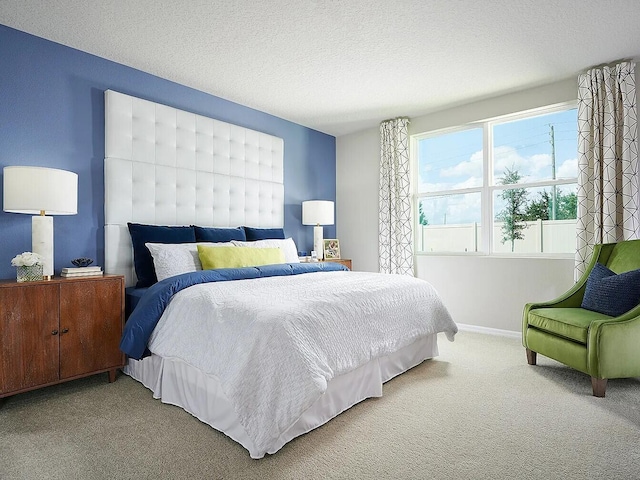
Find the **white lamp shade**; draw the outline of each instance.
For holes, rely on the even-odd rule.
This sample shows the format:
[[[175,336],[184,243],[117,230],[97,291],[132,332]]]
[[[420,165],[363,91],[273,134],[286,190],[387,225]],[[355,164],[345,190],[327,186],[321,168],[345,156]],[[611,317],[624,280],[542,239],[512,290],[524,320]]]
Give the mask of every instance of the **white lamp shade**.
[[[63,170],[43,167],[25,166],[9,166],[3,168],[3,211],[14,213],[38,214],[42,211],[50,215],[72,215],[77,213],[77,191],[78,177],[76,173]]]
[[[47,279],[54,275],[53,218],[42,213],[53,215],[72,215],[77,213],[77,188],[78,178],[76,173],[63,170],[43,167],[23,166],[11,166],[3,168],[3,211],[14,213],[34,214],[39,216],[32,217],[32,251],[40,255],[43,260],[43,274]]]
[[[314,200],[302,202],[302,223],[305,225],[334,225],[334,201]]]

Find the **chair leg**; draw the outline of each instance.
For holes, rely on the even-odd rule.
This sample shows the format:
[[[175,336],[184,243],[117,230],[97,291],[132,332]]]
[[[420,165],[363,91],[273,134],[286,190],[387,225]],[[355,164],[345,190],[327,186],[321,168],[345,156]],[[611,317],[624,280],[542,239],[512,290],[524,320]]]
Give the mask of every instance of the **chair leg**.
[[[593,392],[593,396],[603,398],[605,397],[605,392],[607,383],[607,379],[600,379],[593,377],[591,377],[592,388]]]
[[[537,352],[531,350],[527,348],[526,347],[526,351],[527,361],[529,365],[536,365],[537,356]]]

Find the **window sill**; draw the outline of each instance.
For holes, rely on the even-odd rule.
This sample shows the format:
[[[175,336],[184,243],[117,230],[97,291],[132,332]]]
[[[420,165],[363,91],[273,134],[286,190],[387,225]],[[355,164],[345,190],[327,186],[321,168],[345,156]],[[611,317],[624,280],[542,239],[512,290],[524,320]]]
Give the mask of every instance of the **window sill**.
[[[512,254],[498,253],[491,254],[482,252],[415,252],[414,256],[431,257],[477,257],[503,259],[542,259],[547,260],[551,259],[560,260],[575,260],[575,254],[572,253],[568,254],[557,253],[541,254],[536,254],[516,253]]]

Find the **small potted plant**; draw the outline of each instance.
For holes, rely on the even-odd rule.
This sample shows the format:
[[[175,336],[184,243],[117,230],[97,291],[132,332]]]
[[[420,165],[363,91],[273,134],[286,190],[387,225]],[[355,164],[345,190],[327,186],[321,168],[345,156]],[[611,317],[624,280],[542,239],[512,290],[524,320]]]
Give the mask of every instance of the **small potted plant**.
[[[41,255],[31,252],[23,252],[23,253],[15,256],[11,261],[11,265],[17,267],[17,282],[21,282],[38,281],[43,280],[43,261]]]

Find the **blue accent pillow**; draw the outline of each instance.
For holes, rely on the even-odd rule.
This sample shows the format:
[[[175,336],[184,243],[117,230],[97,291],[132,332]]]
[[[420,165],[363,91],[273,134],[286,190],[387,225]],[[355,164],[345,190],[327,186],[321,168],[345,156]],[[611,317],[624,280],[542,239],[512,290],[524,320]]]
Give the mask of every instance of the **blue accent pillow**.
[[[246,241],[245,231],[242,227],[230,228],[200,227],[194,225],[195,237],[197,242],[212,242],[216,243],[223,242],[230,242],[231,240]]]
[[[157,279],[151,254],[145,244],[149,242],[174,244],[181,243],[193,243],[196,241],[193,227],[189,226],[162,226],[132,223],[128,223],[128,226],[132,241],[134,254],[134,267],[138,280],[136,286],[138,288],[148,287],[157,282]]]
[[[243,226],[246,236],[246,241],[254,241],[268,239],[285,239],[284,228],[258,228]]]
[[[596,263],[587,280],[586,288],[581,307],[593,311],[615,317],[619,316],[629,311],[640,303],[640,269],[617,274],[602,264]]]

